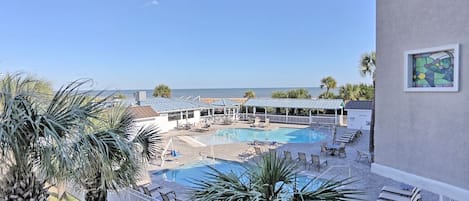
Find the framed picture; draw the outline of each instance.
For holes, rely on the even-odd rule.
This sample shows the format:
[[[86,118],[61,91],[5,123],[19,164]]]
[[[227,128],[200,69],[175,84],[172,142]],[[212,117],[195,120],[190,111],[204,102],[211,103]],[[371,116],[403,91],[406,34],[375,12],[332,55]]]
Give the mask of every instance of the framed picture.
[[[413,92],[457,92],[459,89],[459,44],[451,44],[451,45],[422,49],[406,51],[404,54],[405,58],[404,71],[404,91]]]

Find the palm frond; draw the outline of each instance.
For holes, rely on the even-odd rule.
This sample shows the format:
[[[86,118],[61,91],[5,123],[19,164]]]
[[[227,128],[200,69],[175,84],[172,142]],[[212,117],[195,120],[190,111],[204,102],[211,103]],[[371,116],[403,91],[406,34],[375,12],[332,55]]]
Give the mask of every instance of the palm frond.
[[[251,184],[251,182],[245,180],[250,180],[250,178],[247,179],[234,173],[235,172],[224,173],[210,166],[209,165],[210,171],[206,172],[206,176],[201,179],[194,179],[191,181],[196,187],[191,187],[191,199],[203,201],[208,200],[237,200],[241,201],[260,200],[262,194],[256,190],[255,186]]]
[[[324,182],[317,189],[311,190],[310,187],[311,183],[315,180],[312,180],[305,185],[297,192],[295,192],[294,198],[295,201],[306,200],[320,200],[329,201],[352,200],[365,200],[358,197],[360,195],[364,195],[364,192],[356,189],[350,188],[345,187],[356,182],[350,178],[347,178],[339,180],[332,179],[328,180],[324,180]]]
[[[160,145],[161,141],[161,136],[160,136],[158,127],[154,126],[145,126],[147,127],[143,127],[139,128],[133,137],[133,134],[129,134],[126,136],[129,141],[135,146],[141,148],[141,158],[145,161],[150,161],[150,160],[155,158],[159,153],[161,149]]]

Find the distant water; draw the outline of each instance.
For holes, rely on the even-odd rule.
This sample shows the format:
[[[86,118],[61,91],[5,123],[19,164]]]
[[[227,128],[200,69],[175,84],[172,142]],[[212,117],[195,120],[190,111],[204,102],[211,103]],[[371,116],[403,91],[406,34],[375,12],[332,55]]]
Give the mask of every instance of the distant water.
[[[272,92],[277,91],[286,91],[292,89],[297,89],[302,87],[297,88],[223,88],[201,89],[171,89],[172,97],[176,97],[189,96],[195,97],[199,96],[202,98],[239,98],[243,97],[245,92],[251,90],[255,92],[256,97],[261,98],[271,97]],[[126,95],[127,99],[132,98],[134,93],[138,91],[146,91],[148,98],[152,97],[153,90],[117,90],[117,92]],[[326,90],[318,87],[303,87],[308,90],[312,97],[317,97]],[[108,95],[116,91],[109,90],[105,91],[103,95]],[[333,89],[332,91],[336,93]]]

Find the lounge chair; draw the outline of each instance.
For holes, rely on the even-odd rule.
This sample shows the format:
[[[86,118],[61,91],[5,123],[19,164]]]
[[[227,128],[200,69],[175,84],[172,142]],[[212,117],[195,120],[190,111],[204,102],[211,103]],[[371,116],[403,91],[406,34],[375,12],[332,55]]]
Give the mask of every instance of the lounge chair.
[[[292,161],[292,159],[293,161],[292,156],[290,151],[284,151],[284,156],[285,160],[290,161]]]
[[[261,126],[264,128],[266,128],[270,126],[270,119],[268,118],[266,118],[264,124]]]
[[[400,196],[411,197],[419,191],[421,190],[415,186],[411,191],[405,190],[404,190],[397,188],[389,186],[384,186],[381,191],[382,192],[386,192],[396,194]]]
[[[311,166],[315,167],[320,171],[321,166],[327,166],[328,164],[327,160],[323,160],[321,161],[318,155],[316,155],[312,154],[311,157]]]
[[[371,157],[369,153],[358,150],[356,150],[357,154],[355,161],[358,162],[363,158],[366,158],[368,162],[372,163],[371,162]]]
[[[306,169],[307,163],[306,154],[302,152],[298,152],[298,161],[301,165],[301,163],[304,164],[304,165]]]
[[[199,123],[195,125],[194,131],[199,132],[204,132],[209,131],[208,127],[203,127],[201,123]]]
[[[251,127],[259,127],[260,123],[260,121],[259,117],[256,117],[253,124],[252,123]]]
[[[383,191],[381,192],[379,196],[378,201],[383,201],[387,200],[396,201],[421,201],[421,199],[420,190],[416,190],[411,196],[412,197],[404,196],[400,195]]]
[[[262,155],[262,152],[260,147],[254,147],[254,148],[256,155]]]

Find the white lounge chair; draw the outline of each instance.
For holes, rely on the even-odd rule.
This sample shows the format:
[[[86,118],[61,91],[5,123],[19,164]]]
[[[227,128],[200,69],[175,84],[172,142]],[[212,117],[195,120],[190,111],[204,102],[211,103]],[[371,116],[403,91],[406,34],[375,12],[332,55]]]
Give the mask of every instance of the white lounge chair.
[[[382,191],[379,196],[378,201],[383,201],[387,200],[396,201],[421,201],[421,199],[420,190],[418,189],[412,193],[411,197],[399,195],[400,194],[391,193],[386,191]]]
[[[417,187],[414,187],[411,191],[405,190],[404,190],[397,188],[389,186],[385,186],[382,188],[382,192],[386,192],[396,194],[401,196],[410,197],[417,192],[417,194],[419,190],[420,191]]]

